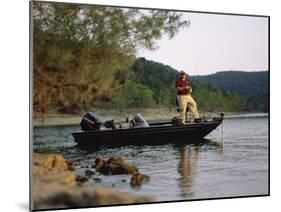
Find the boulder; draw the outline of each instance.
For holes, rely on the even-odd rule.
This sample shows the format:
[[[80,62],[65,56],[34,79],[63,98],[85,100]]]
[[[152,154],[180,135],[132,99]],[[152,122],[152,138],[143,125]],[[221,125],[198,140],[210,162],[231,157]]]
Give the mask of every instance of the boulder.
[[[38,154],[34,153],[33,156],[33,163],[35,167],[39,167],[45,170],[45,171],[52,170],[63,171],[68,169],[68,166],[65,160],[64,160],[63,156],[54,154]]]
[[[88,177],[90,177],[95,174],[95,172],[89,169],[88,168],[85,172],[85,175]]]
[[[101,166],[100,173],[101,173],[105,175],[117,175],[124,174],[124,170],[122,166],[121,165],[113,164],[105,164],[102,168]]]
[[[84,176],[77,175],[76,177],[76,181],[80,183],[84,183],[89,180],[88,179],[88,178]]]
[[[102,179],[97,177],[93,178],[93,182],[94,181],[97,183],[101,183]]]
[[[75,169],[75,163],[67,161],[66,160],[67,165],[67,169],[71,171],[74,171]]]
[[[97,157],[95,161],[95,167],[97,171],[101,171],[100,170],[106,163],[106,161],[100,157]]]
[[[120,157],[115,156],[113,157],[112,157],[106,161],[100,157],[96,158],[95,162],[96,164],[96,170],[105,175],[112,175],[129,174],[133,174],[134,172],[138,172],[138,168],[136,166],[124,163],[123,159]]]
[[[56,183],[70,186],[74,186],[76,181],[76,176],[75,172],[68,170],[68,166],[67,163],[61,155],[47,154],[34,154],[33,157],[33,181],[35,184],[41,182],[39,183],[43,183],[47,184],[51,182],[56,182]]]
[[[124,170],[125,175],[126,174],[129,174],[138,173],[139,171],[137,167],[133,165],[127,164],[123,164],[122,166]]]
[[[130,183],[132,187],[139,187],[143,184],[149,182],[150,178],[149,176],[141,174],[137,172],[136,172],[132,175]]]
[[[115,156],[111,157],[109,160],[108,159],[106,163],[111,164],[115,164],[120,165],[124,164],[124,160],[119,156]]]

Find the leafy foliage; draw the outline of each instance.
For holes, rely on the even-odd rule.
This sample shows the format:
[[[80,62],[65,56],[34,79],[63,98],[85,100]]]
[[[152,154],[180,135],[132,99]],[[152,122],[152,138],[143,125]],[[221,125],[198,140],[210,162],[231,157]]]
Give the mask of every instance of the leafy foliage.
[[[118,107],[122,109],[123,108],[131,108],[129,107],[136,108],[140,108],[152,106],[154,102],[153,97],[153,93],[150,89],[145,86],[141,84],[135,83],[130,81],[122,88],[113,94],[112,101],[113,105]]]
[[[34,110],[44,112],[51,110],[66,112],[80,111],[94,106],[98,106],[101,98],[111,100],[113,92],[123,87],[130,76],[132,66],[135,60],[135,53],[138,48],[156,49],[155,41],[166,34],[171,38],[183,27],[188,26],[188,22],[181,19],[181,14],[170,12],[163,10],[153,10],[125,9],[113,7],[93,6],[40,2],[33,2],[34,8],[33,14],[34,24],[34,83],[33,88]]]

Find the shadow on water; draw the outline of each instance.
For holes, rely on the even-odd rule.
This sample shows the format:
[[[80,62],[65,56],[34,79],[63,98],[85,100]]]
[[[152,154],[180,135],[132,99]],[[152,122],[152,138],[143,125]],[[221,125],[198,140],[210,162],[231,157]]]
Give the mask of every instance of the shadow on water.
[[[76,148],[81,150],[93,153],[94,152],[102,150],[111,149],[115,149],[127,147],[141,148],[144,147],[159,147],[168,145],[173,146],[176,148],[188,145],[202,146],[207,144],[213,146],[219,146],[221,145],[216,142],[212,141],[211,140],[202,138],[203,139],[192,140],[191,142],[189,139],[187,143],[183,142],[185,141],[175,142],[169,142],[162,144],[156,144],[153,142],[150,143],[146,141],[145,144],[141,144],[137,143],[133,145],[132,144],[128,145],[124,144],[120,144],[100,145],[78,145],[80,144],[75,145]]]

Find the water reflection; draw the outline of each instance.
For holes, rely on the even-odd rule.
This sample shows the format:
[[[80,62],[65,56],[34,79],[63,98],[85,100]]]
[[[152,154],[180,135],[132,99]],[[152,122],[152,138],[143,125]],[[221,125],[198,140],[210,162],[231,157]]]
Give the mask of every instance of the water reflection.
[[[183,145],[180,149],[180,159],[178,168],[178,172],[179,172],[181,176],[179,180],[180,186],[181,196],[185,198],[189,198],[193,196],[194,192],[193,185],[193,181],[196,176],[196,166],[198,158],[199,151],[199,145],[194,148],[193,148],[189,145]]]
[[[204,143],[200,142],[198,144],[192,145],[186,145],[179,146],[179,149],[180,157],[178,165],[178,173],[180,174],[179,183],[180,190],[181,194],[181,196],[185,199],[191,198],[195,194],[196,190],[194,181],[198,176],[197,169],[199,158],[199,152],[204,151],[205,148],[213,147],[218,150],[220,150],[221,155],[223,158],[223,144],[215,141],[204,139]]]

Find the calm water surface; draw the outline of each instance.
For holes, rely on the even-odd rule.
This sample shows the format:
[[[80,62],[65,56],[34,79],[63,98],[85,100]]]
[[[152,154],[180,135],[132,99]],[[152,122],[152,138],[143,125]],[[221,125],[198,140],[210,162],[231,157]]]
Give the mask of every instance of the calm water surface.
[[[170,144],[158,146],[127,146],[110,148],[108,147],[103,147],[93,150],[85,150],[76,145],[70,133],[80,129],[79,126],[56,127],[34,128],[34,142],[33,147],[35,152],[60,153],[68,160],[78,162],[84,166],[94,164],[95,159],[98,155],[107,159],[112,156],[119,155],[128,163],[136,165],[142,173],[150,176],[150,181],[137,189],[130,187],[130,176],[125,175],[105,176],[94,176],[101,178],[102,182],[97,182],[90,180],[83,186],[99,185],[111,187],[113,186],[121,191],[126,191],[141,194],[153,195],[159,201],[194,199],[238,196],[261,195],[268,194],[268,116],[254,116],[246,117],[234,117],[225,119],[223,129],[224,134],[222,143],[222,132],[220,127],[207,136],[208,142],[200,145],[174,145]],[[83,176],[85,169],[77,168],[76,172]]]

